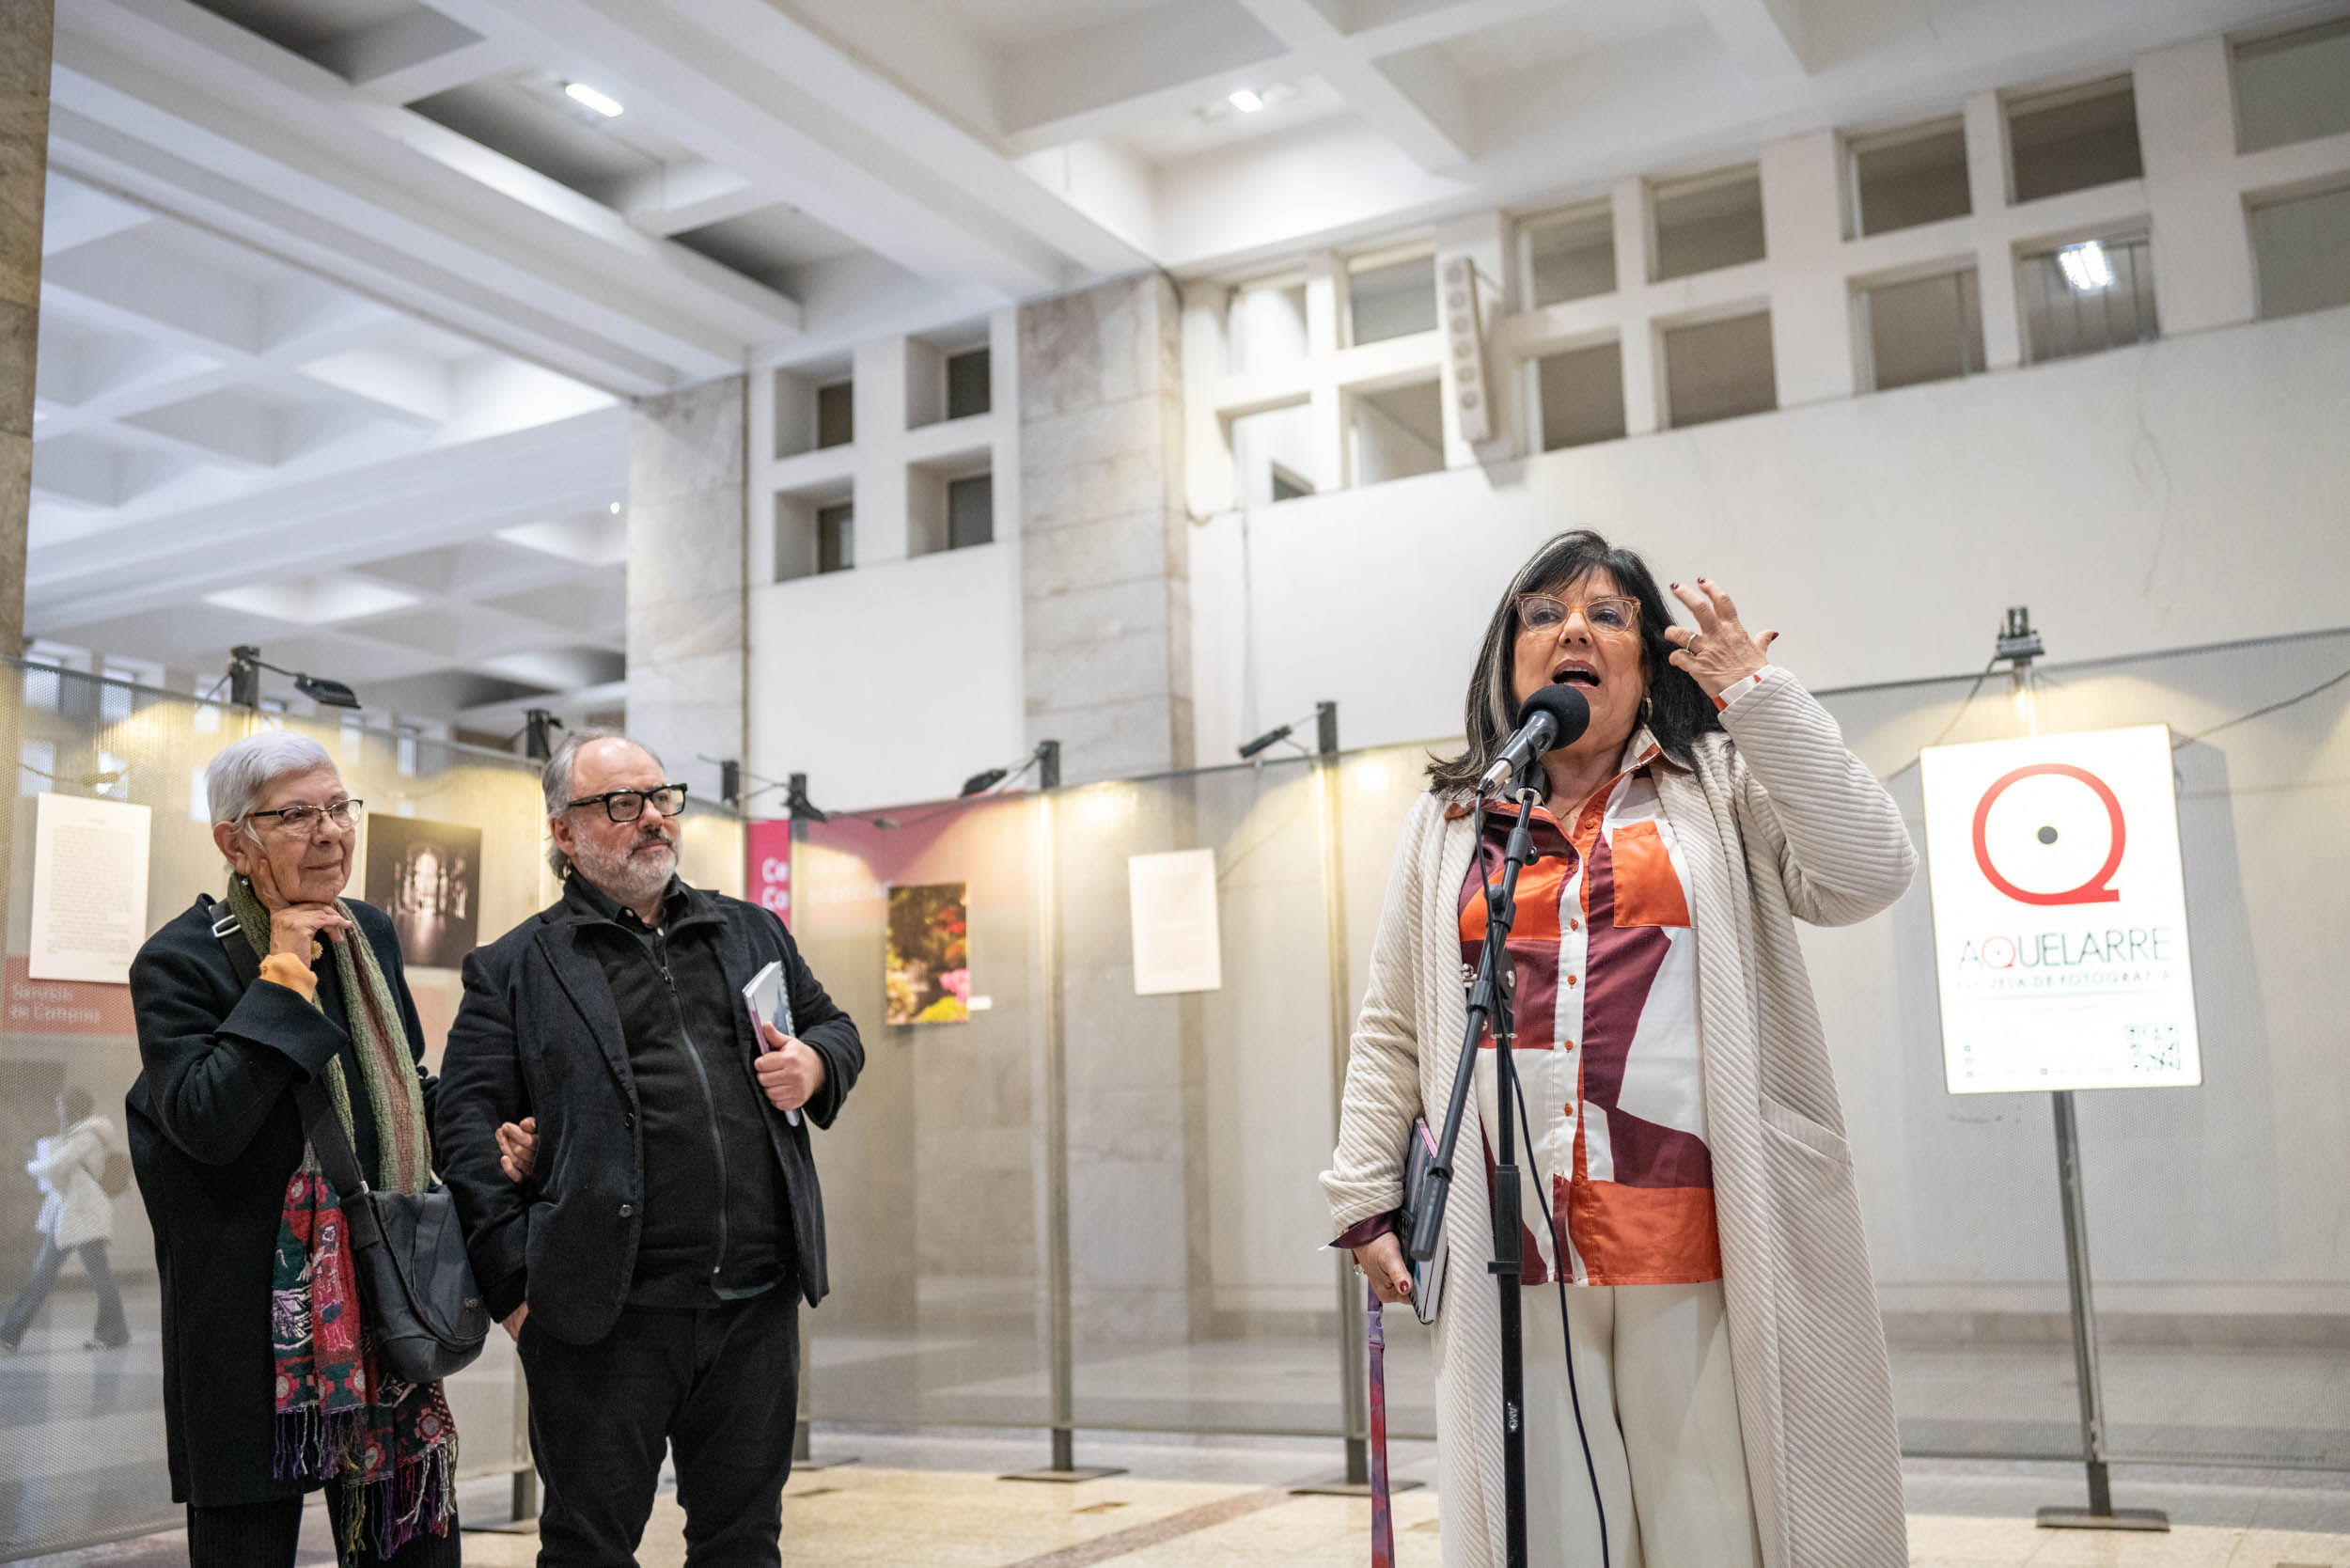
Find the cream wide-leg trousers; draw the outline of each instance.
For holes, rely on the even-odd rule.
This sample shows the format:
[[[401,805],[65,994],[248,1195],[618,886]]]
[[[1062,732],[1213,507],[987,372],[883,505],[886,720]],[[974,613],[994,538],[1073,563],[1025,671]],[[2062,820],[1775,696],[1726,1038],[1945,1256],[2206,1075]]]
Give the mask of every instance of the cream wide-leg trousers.
[[[1583,1422],[1606,1513],[1608,1568],[1759,1568],[1761,1557],[1738,1421],[1722,1288],[1718,1281],[1700,1284],[1566,1288]],[[1569,1390],[1557,1286],[1523,1290],[1529,1564],[1534,1568],[1601,1568],[1599,1526]]]

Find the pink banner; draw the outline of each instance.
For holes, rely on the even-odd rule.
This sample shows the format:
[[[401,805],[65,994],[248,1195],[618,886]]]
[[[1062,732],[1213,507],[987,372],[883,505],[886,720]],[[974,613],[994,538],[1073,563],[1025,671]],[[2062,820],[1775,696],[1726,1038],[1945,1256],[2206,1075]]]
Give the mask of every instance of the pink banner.
[[[788,924],[791,920],[791,823],[787,820],[751,822],[745,824],[745,898],[774,912]]]

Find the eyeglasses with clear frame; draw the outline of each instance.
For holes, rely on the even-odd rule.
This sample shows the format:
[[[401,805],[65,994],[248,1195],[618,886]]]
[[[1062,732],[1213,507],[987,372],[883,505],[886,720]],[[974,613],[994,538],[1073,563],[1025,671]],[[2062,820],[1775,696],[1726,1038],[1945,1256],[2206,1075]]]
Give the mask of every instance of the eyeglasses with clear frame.
[[[322,807],[300,803],[280,808],[246,812],[241,821],[274,819],[275,826],[290,838],[306,839],[315,838],[322,823],[331,822],[337,828],[350,830],[363,813],[364,800],[345,797]]]
[[[684,809],[688,787],[682,783],[669,783],[649,792],[641,790],[618,790],[566,802],[566,809],[603,805],[609,820],[615,823],[631,823],[640,818],[648,805],[662,818],[676,817]]]
[[[1627,596],[1604,596],[1584,602],[1580,606],[1571,605],[1549,594],[1521,594],[1515,604],[1521,631],[1540,635],[1555,635],[1579,607],[1593,635],[1609,637],[1637,635],[1640,620],[1639,601]]]

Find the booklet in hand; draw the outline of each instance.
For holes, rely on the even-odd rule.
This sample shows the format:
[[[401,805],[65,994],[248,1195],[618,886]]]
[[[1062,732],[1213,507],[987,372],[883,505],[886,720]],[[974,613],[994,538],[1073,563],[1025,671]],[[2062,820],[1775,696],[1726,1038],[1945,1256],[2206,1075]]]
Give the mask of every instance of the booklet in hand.
[[[783,966],[779,961],[770,961],[742,990],[750,1017],[753,1036],[761,1056],[772,1050],[761,1025],[771,1024],[785,1036],[794,1033],[789,996],[783,983]],[[801,1113],[795,1109],[783,1112],[788,1122],[796,1125],[801,1121]]]
[[[1435,1136],[1425,1119],[1416,1119],[1410,1137],[1405,1171],[1403,1205],[1398,1219],[1399,1239],[1409,1238],[1417,1228],[1418,1215],[1431,1200],[1429,1176],[1438,1152]],[[1433,1255],[1427,1261],[1408,1261],[1413,1286],[1410,1303],[1421,1324],[1434,1324],[1438,1311],[1449,1257],[1449,1243],[1440,1231]]]

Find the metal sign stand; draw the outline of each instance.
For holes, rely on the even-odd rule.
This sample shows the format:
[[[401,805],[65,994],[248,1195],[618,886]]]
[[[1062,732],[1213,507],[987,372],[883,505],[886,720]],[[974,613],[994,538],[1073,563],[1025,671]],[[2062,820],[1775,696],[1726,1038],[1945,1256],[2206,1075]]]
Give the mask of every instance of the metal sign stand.
[[[2087,1469],[2088,1507],[2050,1506],[2037,1510],[2040,1528],[2166,1532],[2171,1527],[2165,1511],[2112,1507],[2107,1441],[2089,1261],[2086,1213],[2073,1092],[2058,1089],[2051,1093],[2065,1242],[2073,1342],[2081,1418],[2083,1456]],[[2009,660],[2029,736],[2040,734],[2033,660],[2044,651],[2041,637],[2030,626],[2027,608],[2011,607],[1997,651]]]
[[[1002,1475],[1002,1480],[1071,1483],[1123,1473],[1121,1467],[1078,1466],[1074,1459],[1073,1382],[1065,1006],[1056,794],[1060,786],[1059,743],[1048,739],[1040,745],[1036,868],[1040,918],[1040,999],[1044,1027],[1047,1208],[1046,1243],[1051,1459],[1047,1467]]]

